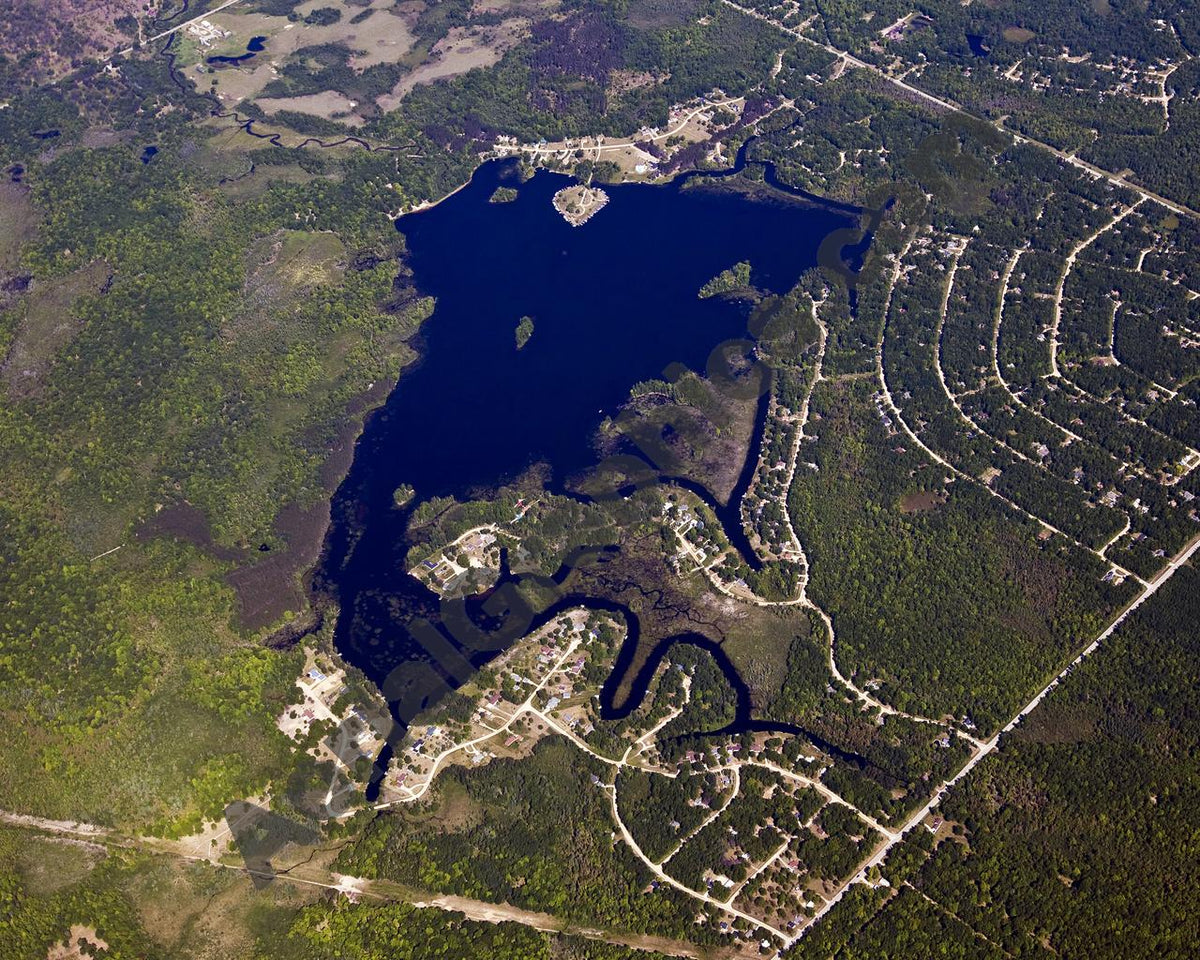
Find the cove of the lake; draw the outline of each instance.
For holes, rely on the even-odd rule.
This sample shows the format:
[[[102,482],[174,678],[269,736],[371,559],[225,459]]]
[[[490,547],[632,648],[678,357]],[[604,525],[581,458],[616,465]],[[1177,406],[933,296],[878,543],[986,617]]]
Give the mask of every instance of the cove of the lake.
[[[335,496],[332,525],[317,584],[341,606],[335,640],[342,655],[378,683],[399,663],[427,656],[405,627],[418,616],[438,623],[438,599],[405,572],[407,509],[396,508],[392,493],[403,483],[416,488],[415,502],[446,494],[465,498],[513,479],[533,464],[547,464],[550,489],[561,490],[565,479],[597,462],[592,440],[603,417],[615,415],[635,382],[660,376],[674,362],[699,370],[718,343],[747,335],[747,305],[720,298],[700,299],[697,291],[710,278],[740,261],[749,261],[758,288],[785,293],[817,260],[818,249],[829,233],[857,226],[856,211],[785,193],[761,182],[764,167],[752,189],[715,179],[681,177],[665,185],[603,185],[610,202],[583,226],[571,227],[552,206],[553,194],[573,180],[544,171],[521,183],[515,162],[491,161],[480,167],[466,186],[440,203],[397,220],[417,288],[437,301],[415,344],[421,358],[404,372],[383,408],[369,419],[357,444],[351,470]],[[524,347],[517,350],[515,328],[525,316],[532,318],[534,331]],[[515,199],[491,202],[500,185],[516,189]]]

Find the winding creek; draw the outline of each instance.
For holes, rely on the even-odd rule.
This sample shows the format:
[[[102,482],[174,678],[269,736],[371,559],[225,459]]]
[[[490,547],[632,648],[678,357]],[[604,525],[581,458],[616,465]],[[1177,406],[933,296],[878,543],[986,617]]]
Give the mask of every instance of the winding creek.
[[[382,688],[401,722],[395,678],[405,665],[429,662],[431,645],[446,645],[447,604],[405,572],[406,528],[415,504],[436,496],[483,497],[537,465],[550,491],[575,495],[570,481],[598,461],[592,442],[601,420],[618,412],[634,382],[661,376],[672,363],[700,370],[718,343],[747,336],[748,304],[721,298],[699,299],[696,292],[709,278],[740,261],[750,261],[759,288],[784,293],[813,265],[828,237],[861,241],[857,212],[756,182],[747,191],[688,174],[664,185],[624,184],[604,187],[611,201],[584,226],[573,229],[554,211],[550,200],[571,178],[543,171],[522,183],[512,160],[484,163],[465,187],[435,206],[399,219],[416,285],[438,304],[416,344],[421,360],[404,372],[383,408],[370,418],[357,444],[351,470],[335,496],[332,525],[313,587],[341,606],[334,639],[341,654]],[[745,684],[718,644],[693,633],[658,638],[632,678],[627,678],[642,638],[635,614],[608,599],[569,593],[526,625],[525,633],[571,605],[610,610],[628,623],[629,635],[600,698],[605,716],[624,716],[640,703],[654,670],[674,643],[692,643],[710,652],[737,694],[737,715],[728,732],[757,729]],[[727,504],[719,504],[702,485],[664,476],[705,499],[746,561],[756,563],[739,520],[739,504],[752,475],[768,403],[759,401],[750,455]],[[476,669],[498,652],[497,644],[469,652],[451,643],[453,658]],[[533,317],[534,333],[522,350],[514,343],[514,329],[522,316]],[[396,508],[392,494],[402,483],[414,486],[417,495],[405,508]],[[456,612],[479,623],[482,597],[465,602]],[[451,688],[467,679],[438,655]],[[517,190],[511,201],[492,202],[501,185]],[[727,177],[747,167],[744,151]],[[774,171],[758,164],[768,185]]]

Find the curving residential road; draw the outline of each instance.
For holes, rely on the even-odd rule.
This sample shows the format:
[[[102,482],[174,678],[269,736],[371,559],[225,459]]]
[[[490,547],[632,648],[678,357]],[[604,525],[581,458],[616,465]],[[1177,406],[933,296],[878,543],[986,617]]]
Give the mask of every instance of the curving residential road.
[[[889,833],[884,843],[847,883],[816,912],[805,930],[810,929],[815,922],[828,913],[850,887],[865,880],[868,872],[883,862],[889,852],[910,831],[924,820],[952,787],[964,778],[986,757],[998,748],[1003,737],[1017,727],[1023,718],[1032,712],[1069,674],[1082,661],[1093,654],[1133,612],[1157,592],[1200,548],[1200,536],[1196,536],[1144,589],[1101,633],[1052,679],[998,732],[989,740],[982,744],[958,772],[938,786],[927,803],[911,815],[899,830]]]

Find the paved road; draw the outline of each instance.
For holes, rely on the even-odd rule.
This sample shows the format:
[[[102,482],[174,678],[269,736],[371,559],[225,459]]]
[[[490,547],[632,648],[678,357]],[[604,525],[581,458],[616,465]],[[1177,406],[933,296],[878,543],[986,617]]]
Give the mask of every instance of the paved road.
[[[885,842],[844,887],[819,909],[805,929],[811,929],[812,925],[832,909],[850,887],[864,880],[869,870],[883,862],[889,852],[910,831],[924,820],[952,787],[963,779],[986,757],[998,748],[1003,737],[1017,727],[1023,718],[1032,712],[1067,676],[1081,662],[1096,651],[1129,616],[1158,591],[1200,548],[1200,535],[1182,551],[1167,566],[1099,635],[1029,701],[998,733],[980,747],[959,771],[936,789],[928,802],[908,818],[898,831],[889,833]]]
[[[218,12],[241,1],[242,0],[226,0],[219,5],[186,21],[146,39],[142,45],[146,45],[167,37],[197,22],[211,17]],[[129,47],[116,52],[103,59],[107,61],[119,56],[123,57],[128,56],[134,52],[134,47]]]
[[[1131,183],[1120,176],[1043,142],[1013,130],[1001,122],[981,116],[954,101],[931,94],[899,78],[892,76],[884,70],[847,52],[807,36],[800,30],[787,27],[753,9],[745,7],[731,0],[721,0],[726,6],[766,23],[796,39],[824,50],[850,65],[869,71],[895,86],[941,109],[963,115],[984,123],[1014,138],[1017,143],[1026,143],[1048,151],[1059,159],[1100,179],[1135,192],[1144,199],[1151,199],[1178,214],[1200,219],[1200,213],[1184,205],[1168,199],[1143,187]]]
[[[407,796],[395,800],[376,803],[373,809],[382,810],[401,803],[410,803],[422,797],[429,790],[443,763],[449,756],[493,739],[499,734],[509,729],[515,720],[529,712],[534,712],[533,703],[535,697],[550,681],[558,675],[567,660],[580,644],[581,640],[577,635],[572,640],[554,666],[550,669],[525,700],[500,727],[489,729],[485,733],[465,742],[456,743],[448,747],[435,757],[433,763],[417,791],[409,790]]]
[[[1113,228],[1145,201],[1143,197],[1074,245],[1066,256],[1054,296],[1053,305],[1053,316],[1050,332],[1050,361],[1051,369],[1050,376],[1056,377],[1060,375],[1057,359],[1062,311],[1062,303],[1066,282],[1079,254],[1104,233]]]

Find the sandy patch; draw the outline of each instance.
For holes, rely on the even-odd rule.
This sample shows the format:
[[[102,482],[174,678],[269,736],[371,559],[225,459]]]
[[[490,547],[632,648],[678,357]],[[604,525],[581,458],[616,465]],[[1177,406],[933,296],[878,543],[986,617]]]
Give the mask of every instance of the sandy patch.
[[[415,46],[416,40],[409,27],[408,21],[388,5],[387,0],[374,0],[370,9],[378,11],[357,26],[354,47],[362,52],[351,58],[350,65],[360,71],[375,64],[396,62],[409,53]]]
[[[921,491],[906,494],[901,499],[899,508],[902,513],[911,514],[924,512],[934,509],[945,502],[945,497],[940,493],[929,491]]]
[[[135,136],[134,131],[117,131],[111,128],[98,126],[88,128],[81,137],[80,145],[89,149],[97,149],[109,147],[132,140]]]
[[[559,0],[475,0],[471,12],[472,16],[478,16],[486,14],[505,13],[512,15],[527,15],[531,13],[542,12],[553,9],[559,6]]]

